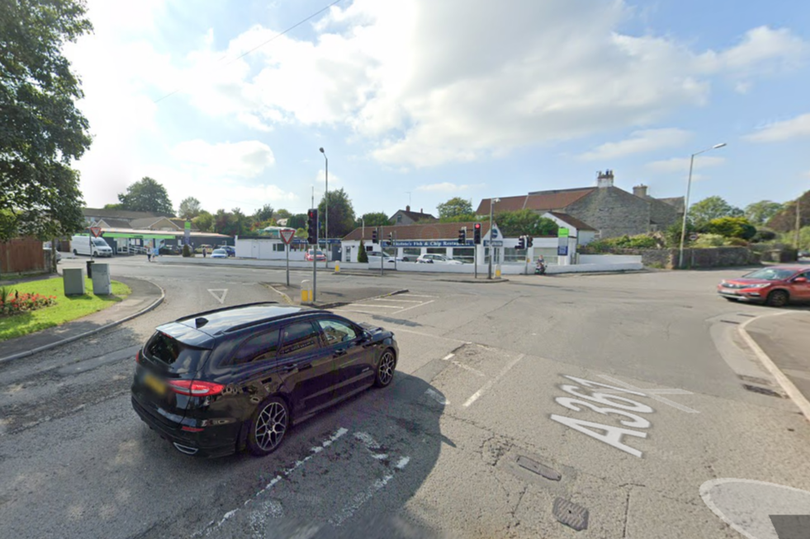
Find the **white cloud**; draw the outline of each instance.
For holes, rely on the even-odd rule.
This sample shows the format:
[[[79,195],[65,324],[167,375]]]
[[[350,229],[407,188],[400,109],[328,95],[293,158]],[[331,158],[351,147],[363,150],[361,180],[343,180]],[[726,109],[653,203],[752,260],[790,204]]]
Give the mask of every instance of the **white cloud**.
[[[466,190],[471,186],[467,185],[461,185],[448,182],[438,183],[425,185],[421,185],[415,188],[417,191],[434,192],[443,192],[450,193],[458,191]]]
[[[660,173],[688,173],[690,162],[690,157],[679,157],[665,160],[654,161],[646,164],[645,167],[653,172]],[[701,168],[717,166],[721,165],[725,162],[725,158],[720,157],[702,156],[695,156],[695,168]],[[693,179],[696,177],[693,174]]]
[[[782,70],[798,68],[806,61],[810,47],[807,43],[787,29],[775,29],[765,26],[750,29],[744,36],[739,44],[721,52],[708,51],[701,56],[703,67],[710,71],[725,71],[735,74],[748,75],[752,74],[771,73]]]
[[[775,142],[787,140],[800,137],[810,136],[810,112],[791,119],[772,123],[757,131],[743,138],[747,140],[757,142]]]
[[[256,177],[275,162],[273,153],[267,145],[256,140],[233,143],[223,143],[213,144],[198,139],[183,142],[175,146],[172,151],[174,158],[196,169],[205,169],[207,175],[215,177],[234,177],[251,178]]]
[[[629,138],[616,142],[611,142],[603,144],[590,151],[579,156],[584,160],[603,160],[619,158],[634,154],[652,151],[664,148],[678,147],[690,140],[692,136],[691,132],[675,128],[663,128],[646,130],[634,131]]]

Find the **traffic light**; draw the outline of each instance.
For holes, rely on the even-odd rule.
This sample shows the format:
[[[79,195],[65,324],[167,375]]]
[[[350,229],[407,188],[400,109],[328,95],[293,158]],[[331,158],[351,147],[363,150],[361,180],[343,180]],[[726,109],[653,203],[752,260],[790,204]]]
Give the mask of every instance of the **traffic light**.
[[[462,245],[466,243],[466,227],[464,227],[459,229],[458,238],[458,243]]]
[[[391,245],[393,245],[393,241],[394,237],[393,236],[393,232],[389,232],[389,241]]]
[[[479,245],[477,244],[481,244],[481,223],[475,223],[474,226],[474,244]]]
[[[378,239],[378,233],[376,228],[372,230],[372,243],[377,243]]]
[[[531,236],[526,236],[526,248],[531,248],[533,245],[533,240]]]
[[[317,244],[318,211],[317,209],[309,209],[308,212],[308,237],[307,242],[311,245]]]
[[[522,250],[525,249],[525,240],[524,236],[520,236],[518,240],[518,243],[516,249]]]

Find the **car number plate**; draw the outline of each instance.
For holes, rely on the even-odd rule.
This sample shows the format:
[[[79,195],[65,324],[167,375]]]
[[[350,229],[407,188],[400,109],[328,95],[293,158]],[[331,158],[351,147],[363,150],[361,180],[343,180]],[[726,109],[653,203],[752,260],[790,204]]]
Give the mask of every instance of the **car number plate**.
[[[163,395],[166,390],[166,386],[164,382],[156,377],[149,373],[145,373],[143,380],[144,384],[151,389],[158,395]]]

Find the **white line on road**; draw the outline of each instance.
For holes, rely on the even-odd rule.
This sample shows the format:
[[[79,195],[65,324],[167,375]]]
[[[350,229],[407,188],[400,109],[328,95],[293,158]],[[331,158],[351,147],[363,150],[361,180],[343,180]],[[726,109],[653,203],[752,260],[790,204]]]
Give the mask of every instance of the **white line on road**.
[[[640,388],[607,375],[598,375],[603,379],[630,390],[642,391],[650,397],[655,400],[687,413],[699,414],[700,412],[661,396],[661,394],[678,394],[685,395],[694,393],[685,390],[674,388],[650,389]]]
[[[379,305],[367,304],[353,303],[350,305],[359,307],[380,308],[397,309],[401,307],[400,305]]]
[[[494,379],[490,380],[468,399],[462,406],[467,407],[471,405],[487,391],[493,387],[505,374],[521,360],[525,357],[522,353],[506,366]]]
[[[478,376],[480,377],[484,377],[485,375],[484,373],[474,368],[454,360],[451,362],[458,367],[473,373]]]
[[[224,304],[224,301],[228,291],[228,289],[208,289],[209,293],[221,304]],[[217,295],[216,292],[221,293],[221,295]]]
[[[394,478],[394,473],[389,473],[382,478],[375,480],[372,484],[366,491],[355,496],[350,503],[345,506],[339,514],[329,519],[330,524],[336,527],[340,526],[343,522],[352,517],[357,510],[390,482]],[[405,456],[401,458],[395,466],[397,472],[403,470],[410,461],[410,457]]]
[[[442,358],[445,361],[452,359],[455,355],[454,353],[449,353],[448,355]]]
[[[375,301],[397,302],[398,303],[418,303],[420,304],[425,302],[421,300],[402,300],[398,299],[382,298],[376,298]]]
[[[434,302],[436,300],[431,300],[418,305],[411,306],[396,312],[395,314],[398,314],[412,309],[415,308],[427,305]]]
[[[434,298],[437,296],[427,295],[409,294],[411,293],[408,294],[403,296],[406,297],[415,297],[430,298]]]
[[[425,394],[437,402],[442,405],[448,405],[449,401],[442,395],[436,391],[429,387],[425,392]]]

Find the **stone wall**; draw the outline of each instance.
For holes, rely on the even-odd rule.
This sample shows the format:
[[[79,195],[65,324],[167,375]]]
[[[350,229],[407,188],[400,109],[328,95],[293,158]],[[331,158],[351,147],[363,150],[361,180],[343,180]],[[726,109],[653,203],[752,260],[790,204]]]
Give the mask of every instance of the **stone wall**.
[[[602,238],[642,234],[649,231],[650,215],[650,207],[648,202],[618,188],[610,186],[596,189],[586,196],[576,201],[565,209],[566,213],[584,222],[600,231]]]
[[[688,269],[720,267],[748,266],[758,264],[760,259],[758,254],[745,247],[722,247],[720,248],[690,249],[684,249],[684,267]],[[634,254],[641,255],[644,266],[657,268],[674,269],[678,267],[679,259],[679,249],[660,249],[630,250],[617,250],[616,254]]]

